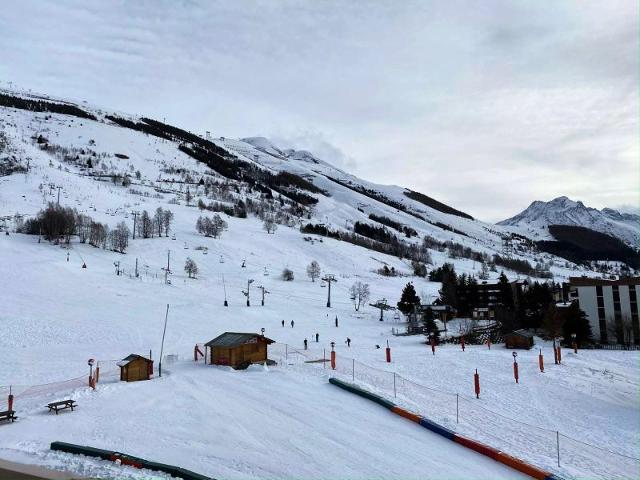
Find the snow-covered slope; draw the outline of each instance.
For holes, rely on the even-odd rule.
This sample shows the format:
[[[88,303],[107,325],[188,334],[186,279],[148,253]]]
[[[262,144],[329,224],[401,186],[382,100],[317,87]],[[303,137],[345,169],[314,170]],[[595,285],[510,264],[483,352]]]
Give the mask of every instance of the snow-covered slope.
[[[633,214],[623,213],[607,208],[599,210],[585,206],[581,201],[574,201],[565,196],[561,196],[548,202],[540,201],[535,201],[526,209],[514,217],[498,222],[498,225],[520,227],[523,233],[529,236],[548,238],[549,234],[547,230],[549,225],[570,225],[579,226],[617,237],[631,246],[640,246],[640,216]]]
[[[220,238],[205,237],[194,230],[198,216],[213,214],[195,206],[199,200],[230,205],[240,200],[268,209],[278,205],[278,195],[245,180],[226,178],[180,149],[181,143],[115,124],[102,109],[82,105],[96,120],[64,114],[0,107],[0,128],[7,141],[0,158],[12,158],[29,168],[0,178],[0,222],[11,234],[0,234],[0,273],[4,296],[0,306],[0,408],[6,398],[7,385],[13,385],[20,421],[2,427],[0,457],[69,468],[94,477],[141,478],[148,474],[50,453],[49,441],[64,440],[120,450],[223,478],[520,478],[518,473],[443,441],[416,426],[327,385],[321,363],[288,362],[286,343],[302,349],[304,338],[311,340],[307,354],[317,361],[335,344],[341,366],[356,358],[355,380],[369,376],[369,386],[390,397],[393,371],[446,396],[443,424],[470,434],[553,470],[555,435],[536,452],[523,447],[521,425],[508,429],[504,415],[631,455],[638,436],[633,426],[639,412],[634,394],[637,387],[636,351],[614,361],[615,352],[568,354],[563,367],[537,374],[537,351],[522,353],[522,383],[516,387],[510,376],[511,353],[501,348],[443,346],[435,357],[427,353],[423,338],[392,335],[403,324],[388,311],[383,322],[368,303],[355,313],[348,289],[357,280],[370,285],[371,301],[385,298],[393,306],[409,280],[427,301],[435,299],[441,284],[413,276],[410,261],[336,239],[300,233],[299,225],[309,221],[348,231],[355,221],[372,222],[368,214],[382,215],[415,229],[419,235],[402,240],[418,243],[426,236],[453,241],[488,254],[499,253],[505,229],[429,207],[406,196],[402,187],[376,185],[353,176],[308,152],[284,150],[263,139],[213,139],[214,144],[262,172],[292,172],[312,182],[325,193],[310,193],[318,202],[287,219],[274,234],[266,233],[256,213],[244,218],[220,213],[229,225]],[[125,255],[72,240],[69,246],[37,241],[39,236],[15,233],[15,225],[58,201],[113,228],[119,221],[131,226],[134,212],[170,209],[175,217],[169,236],[130,239]],[[269,350],[279,367],[238,372],[193,363],[194,343],[207,341],[226,331],[261,331],[280,343]],[[72,381],[64,391],[54,382],[79,378],[85,384],[88,358],[98,359],[104,368],[131,353],[159,353],[166,304],[171,304],[164,353],[179,356],[178,362],[163,364],[163,378],[132,384],[103,380],[94,393]],[[482,398],[470,399],[491,422],[480,421],[463,408],[460,425],[455,423],[455,391],[471,397],[471,373],[478,367],[484,378]],[[452,261],[458,273],[477,274],[480,265],[468,258],[450,258],[447,249],[430,249],[433,267]],[[306,268],[313,259],[338,281],[331,286],[331,309],[326,307],[328,288],[306,277]],[[78,411],[58,416],[45,416],[41,405],[70,396],[80,403]],[[599,459],[595,453],[589,462],[565,469],[579,476],[591,475]],[[576,268],[557,261],[550,267],[557,280],[575,274]],[[200,267],[196,280],[187,277],[182,268],[189,257]],[[520,250],[518,258],[547,261],[555,258]],[[385,278],[376,272],[384,264],[405,275]],[[433,397],[413,399],[415,410],[434,406]],[[386,364],[380,344],[393,347],[393,363]],[[163,280],[169,252],[172,272],[169,285]],[[284,281],[280,274],[285,267],[296,273],[293,281]],[[250,309],[243,293],[252,278]],[[259,285],[267,290],[265,305],[260,307]],[[398,402],[412,401],[398,393]]]

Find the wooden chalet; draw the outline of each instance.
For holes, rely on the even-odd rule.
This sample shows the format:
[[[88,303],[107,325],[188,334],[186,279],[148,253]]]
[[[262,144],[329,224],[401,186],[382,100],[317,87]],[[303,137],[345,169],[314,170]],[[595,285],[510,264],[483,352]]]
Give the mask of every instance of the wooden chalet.
[[[505,347],[509,349],[528,349],[532,348],[534,344],[533,333],[528,330],[524,329],[520,329],[507,334],[504,337],[505,343]]]
[[[132,354],[117,363],[120,368],[120,380],[130,382],[144,380],[149,380],[153,373],[153,361],[140,355]]]
[[[226,332],[210,341],[205,344],[205,358],[209,359],[209,364],[220,365],[227,365],[236,368],[245,368],[252,363],[262,363],[267,362],[267,346],[275,341],[260,334],[252,333]]]

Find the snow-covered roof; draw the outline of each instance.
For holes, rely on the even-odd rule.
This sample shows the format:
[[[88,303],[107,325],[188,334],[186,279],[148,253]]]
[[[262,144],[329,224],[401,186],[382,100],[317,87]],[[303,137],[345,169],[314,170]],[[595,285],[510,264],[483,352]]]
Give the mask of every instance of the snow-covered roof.
[[[233,347],[251,342],[260,337],[264,338],[268,344],[275,342],[268,338],[256,333],[226,332],[222,334],[206,343],[205,346],[210,347]]]

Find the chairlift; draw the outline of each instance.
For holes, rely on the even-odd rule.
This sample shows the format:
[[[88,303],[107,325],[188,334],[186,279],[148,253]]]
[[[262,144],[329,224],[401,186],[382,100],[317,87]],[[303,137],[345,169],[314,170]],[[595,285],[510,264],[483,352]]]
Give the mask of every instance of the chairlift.
[[[184,244],[184,249],[189,249],[189,246],[188,248],[186,241]]]
[[[172,236],[172,240],[176,240],[176,237],[174,233]]]
[[[219,261],[219,263],[225,263],[224,258],[221,254]]]

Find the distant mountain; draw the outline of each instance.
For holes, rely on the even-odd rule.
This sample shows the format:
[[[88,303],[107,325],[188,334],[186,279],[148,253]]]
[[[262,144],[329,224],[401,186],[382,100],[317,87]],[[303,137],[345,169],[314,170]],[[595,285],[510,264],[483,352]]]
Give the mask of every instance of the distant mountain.
[[[618,238],[627,244],[636,247],[640,244],[640,216],[629,213],[622,213],[609,208],[605,208],[601,210],[585,206],[581,201],[574,201],[565,196],[561,196],[548,202],[535,201],[526,209],[514,217],[498,222],[498,225],[515,227],[519,227],[526,234],[546,238],[550,237],[549,226],[554,225],[565,225],[583,227],[613,236]]]

